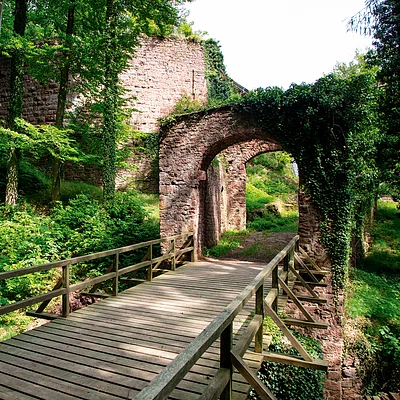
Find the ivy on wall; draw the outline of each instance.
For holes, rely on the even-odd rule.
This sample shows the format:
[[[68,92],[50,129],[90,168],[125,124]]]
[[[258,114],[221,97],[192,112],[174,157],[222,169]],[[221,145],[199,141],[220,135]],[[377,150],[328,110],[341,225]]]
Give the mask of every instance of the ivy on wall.
[[[350,252],[350,242],[354,233],[359,232],[365,216],[369,214],[377,189],[377,171],[375,166],[376,144],[379,139],[376,120],[378,116],[376,100],[380,90],[376,84],[374,72],[361,74],[345,78],[329,75],[310,85],[294,85],[286,91],[278,88],[271,88],[252,92],[239,103],[233,106],[236,111],[244,113],[277,139],[298,163],[301,187],[308,193],[321,212],[321,242],[327,249],[332,263],[333,289],[336,294],[344,285]]]
[[[218,42],[213,39],[202,41],[202,45],[205,58],[205,65],[206,69],[205,73],[208,87],[208,101],[210,104],[215,103],[219,103],[228,100],[233,94],[237,94],[230,84],[230,81],[227,75],[222,52]]]
[[[332,74],[320,79],[314,84],[293,85],[287,90],[275,87],[253,91],[241,99],[234,98],[231,104],[217,109],[230,109],[243,114],[248,119],[259,125],[279,142],[298,164],[301,189],[310,195],[321,214],[321,242],[328,251],[332,266],[333,289],[336,296],[344,285],[349,260],[351,239],[360,236],[365,219],[369,216],[377,192],[378,174],[376,163],[377,144],[380,140],[377,121],[379,117],[377,103],[381,88],[376,84],[375,72],[367,70],[361,73],[345,77]],[[178,116],[171,116],[160,121],[162,138],[170,128],[181,120],[200,119],[208,113],[215,112],[215,107],[208,106],[199,112]]]

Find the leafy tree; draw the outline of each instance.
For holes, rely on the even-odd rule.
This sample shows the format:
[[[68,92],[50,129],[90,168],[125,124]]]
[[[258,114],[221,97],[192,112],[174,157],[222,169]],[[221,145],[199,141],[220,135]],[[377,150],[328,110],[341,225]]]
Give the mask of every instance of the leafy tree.
[[[103,36],[103,40],[100,44],[101,54],[104,54],[102,103],[103,107],[103,126],[102,130],[103,142],[103,177],[104,199],[109,201],[114,197],[116,169],[115,165],[116,157],[116,142],[118,127],[118,114],[123,101],[123,92],[119,84],[118,75],[127,67],[128,61],[139,41],[140,35],[154,32],[154,26],[157,26],[161,34],[171,26],[177,24],[179,15],[175,5],[185,2],[185,0],[175,1],[161,0],[143,1],[124,0],[126,1],[106,0],[105,9],[105,18]]]
[[[372,34],[374,38],[375,53],[368,54],[371,63],[379,65],[378,78],[384,89],[384,94],[380,100],[380,105],[383,116],[381,126],[382,131],[386,134],[380,149],[381,153],[380,157],[382,172],[382,180],[391,183],[395,194],[400,195],[400,0],[366,0],[366,8],[350,19],[349,28],[365,34]]]
[[[8,124],[11,130],[15,130],[16,126],[16,119],[22,116],[23,89],[24,59],[23,47],[21,44],[21,38],[24,36],[27,22],[27,0],[16,0],[15,3],[13,32],[15,41],[15,45],[12,50],[11,63],[10,90],[10,95],[8,115]],[[18,189],[19,150],[13,146],[9,148],[7,167],[7,181],[5,203],[9,205],[15,205],[17,201]]]

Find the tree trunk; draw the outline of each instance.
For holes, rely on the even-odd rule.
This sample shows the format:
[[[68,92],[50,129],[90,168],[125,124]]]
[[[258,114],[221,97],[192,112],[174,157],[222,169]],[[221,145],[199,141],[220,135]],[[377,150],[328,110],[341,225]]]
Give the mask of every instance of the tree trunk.
[[[103,104],[104,108],[103,113],[103,155],[104,159],[102,180],[103,182],[103,196],[104,200],[108,201],[113,199],[115,191],[116,167],[116,148],[117,126],[118,101],[119,97],[118,78],[118,72],[116,64],[116,55],[117,51],[116,40],[117,8],[117,4],[116,0],[107,0],[106,21],[106,27],[107,35],[106,44],[104,85],[103,96]]]
[[[0,36],[1,34],[2,18],[4,3],[5,0],[0,0]]]
[[[5,204],[14,206],[17,204],[18,192],[18,181],[19,161],[20,157],[19,150],[15,148],[11,148],[9,152],[9,157],[7,165],[7,178],[6,191]]]
[[[24,61],[23,50],[18,49],[14,49],[12,53],[11,64],[10,87],[10,96],[8,114],[8,122],[10,129],[14,130],[18,129],[15,121],[17,117],[22,117],[24,84],[23,85],[24,67]],[[5,203],[9,205],[16,205],[18,194],[18,176],[20,153],[14,146],[10,148],[7,166],[7,179]],[[15,6],[14,35],[24,36],[27,20],[27,0],[16,0]]]
[[[63,127],[67,100],[70,64],[70,57],[69,50],[64,50],[64,65],[61,70],[60,81],[58,96],[58,101],[57,105],[55,126],[61,130]],[[53,156],[52,165],[52,177],[51,202],[53,203],[60,199],[61,179],[62,162],[57,158]],[[66,33],[67,49],[70,45],[70,39],[73,33],[75,5],[75,0],[71,0],[71,5],[68,11],[68,16]]]

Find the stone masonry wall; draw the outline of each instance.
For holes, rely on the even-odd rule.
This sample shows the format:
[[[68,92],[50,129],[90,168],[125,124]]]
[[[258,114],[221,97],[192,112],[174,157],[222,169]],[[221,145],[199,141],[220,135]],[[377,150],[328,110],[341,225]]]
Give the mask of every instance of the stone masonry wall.
[[[130,123],[132,127],[143,132],[155,132],[159,130],[157,122],[158,118],[168,115],[176,103],[181,99],[182,95],[187,95],[202,102],[206,102],[208,94],[205,76],[205,61],[201,44],[181,38],[147,38],[142,40],[142,45],[137,48],[135,56],[130,62],[130,67],[120,76],[123,87],[127,90],[128,106],[136,110],[131,114]],[[30,122],[36,124],[54,124],[57,104],[58,83],[52,82],[46,85],[36,82],[25,74],[24,110],[23,117]],[[118,172],[117,187],[138,186],[154,193],[158,188],[158,180],[151,160],[141,154],[135,154],[130,161],[137,167],[131,169]],[[0,119],[6,120],[9,96],[10,60],[5,58],[0,58]],[[101,184],[101,169],[82,166],[78,167],[70,164],[63,170],[63,179],[72,180],[81,180]],[[72,95],[70,99],[70,107],[76,100],[76,96]],[[127,146],[134,147],[133,142]]]
[[[142,45],[138,48],[134,58],[130,62],[130,68],[120,76],[124,88],[128,90],[127,97],[135,97],[127,104],[139,111],[132,113],[131,123],[134,128],[143,132],[154,132],[158,131],[157,119],[170,113],[174,106],[184,94],[205,103],[208,95],[205,74],[205,60],[201,44],[183,39],[173,38],[162,39],[156,38],[149,38],[142,41]]]

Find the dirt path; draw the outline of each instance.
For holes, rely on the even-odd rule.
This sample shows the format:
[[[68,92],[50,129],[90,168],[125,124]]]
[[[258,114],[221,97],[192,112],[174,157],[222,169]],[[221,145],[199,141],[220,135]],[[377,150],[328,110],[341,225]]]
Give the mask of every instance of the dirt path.
[[[262,232],[250,232],[249,234],[242,237],[241,244],[239,248],[233,250],[226,255],[219,258],[222,259],[229,259],[253,261],[269,262],[278,252],[282,250],[285,246],[296,234],[292,232],[274,232],[266,234]]]

